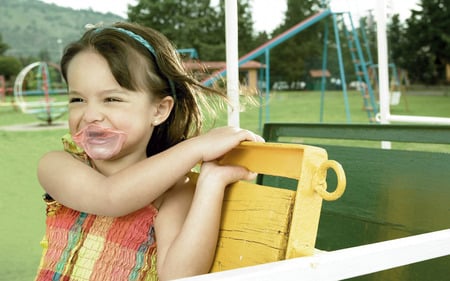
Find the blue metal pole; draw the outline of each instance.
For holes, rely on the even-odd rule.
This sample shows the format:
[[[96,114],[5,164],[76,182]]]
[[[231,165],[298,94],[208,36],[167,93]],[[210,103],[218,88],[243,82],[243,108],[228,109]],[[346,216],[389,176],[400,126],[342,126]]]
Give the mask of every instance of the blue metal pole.
[[[354,26],[352,18],[350,13],[348,13],[349,18],[352,30],[352,33],[355,39],[355,43],[358,55],[359,56],[361,65],[364,77],[364,80],[367,85],[367,88],[369,92],[371,107],[372,105],[374,115],[378,114],[378,106],[375,100],[374,93],[370,80],[368,73],[367,67],[364,59],[364,55],[361,46],[359,42],[358,35]]]
[[[266,65],[266,86],[265,99],[264,103],[265,103],[266,112],[265,119],[266,123],[269,122],[270,118],[270,108],[269,104],[270,94],[270,49],[266,49],[265,51]]]
[[[262,132],[263,126],[262,117],[263,119],[263,107],[262,109],[263,102],[263,98],[265,94],[266,86],[265,84],[263,87],[262,83],[257,83],[258,93],[259,104],[260,106],[258,108],[258,128],[259,132]],[[266,75],[264,71],[268,71],[266,69],[260,68],[259,70],[259,74],[258,81],[264,82],[267,84],[265,76]],[[261,58],[261,64],[263,60]]]
[[[337,52],[339,64],[342,88],[344,97],[344,101],[346,113],[346,117],[347,123],[351,123],[351,116],[349,108],[349,104],[347,92],[346,80],[344,66],[342,57],[342,53],[339,34],[338,29],[336,17],[336,14],[333,14],[332,18],[333,18],[334,31],[337,48]]]
[[[320,123],[324,122],[323,121],[324,109],[325,87],[326,83],[325,73],[327,66],[327,60],[328,40],[328,22],[325,23],[324,38],[323,45],[322,66],[322,73],[321,90],[321,94],[320,115]]]
[[[367,38],[365,25],[362,19],[360,19],[360,28],[362,36],[362,37],[366,51],[368,58],[367,64],[372,65],[373,63],[373,59],[371,53],[369,42],[368,38]]]

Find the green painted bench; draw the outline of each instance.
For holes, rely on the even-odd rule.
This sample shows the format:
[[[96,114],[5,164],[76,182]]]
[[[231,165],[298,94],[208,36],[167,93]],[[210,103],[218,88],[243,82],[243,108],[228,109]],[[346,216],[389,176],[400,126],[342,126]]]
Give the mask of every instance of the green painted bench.
[[[343,167],[346,172],[347,182],[347,190],[340,200],[331,204],[327,202],[323,203],[316,244],[316,248],[329,251],[393,239],[444,229],[450,228],[450,126],[350,124],[309,124],[287,123],[268,123],[264,125],[263,135],[267,142],[291,142],[318,146],[326,149],[329,158],[337,160]],[[448,256],[359,277],[352,280],[447,280],[450,273],[450,258]],[[265,184],[278,186],[283,179],[276,179],[263,176],[257,180]],[[335,187],[335,176],[330,172],[327,177],[328,186]],[[381,141],[392,141],[392,149],[381,149]]]

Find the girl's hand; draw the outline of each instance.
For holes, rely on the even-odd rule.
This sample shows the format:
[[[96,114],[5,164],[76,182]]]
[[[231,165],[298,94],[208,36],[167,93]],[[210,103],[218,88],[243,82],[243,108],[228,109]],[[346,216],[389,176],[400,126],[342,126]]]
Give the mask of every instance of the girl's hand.
[[[240,180],[252,180],[256,178],[257,174],[248,170],[245,168],[240,166],[220,165],[215,161],[202,162],[201,169],[197,184],[197,189],[210,189],[215,187],[219,187],[219,190],[223,190],[226,186]]]
[[[196,138],[197,143],[199,149],[201,149],[202,160],[206,162],[214,160],[222,156],[233,148],[240,144],[243,141],[247,141],[264,142],[264,139],[260,136],[250,131],[243,129],[227,126],[229,127],[221,127],[213,129],[205,134],[200,136]]]

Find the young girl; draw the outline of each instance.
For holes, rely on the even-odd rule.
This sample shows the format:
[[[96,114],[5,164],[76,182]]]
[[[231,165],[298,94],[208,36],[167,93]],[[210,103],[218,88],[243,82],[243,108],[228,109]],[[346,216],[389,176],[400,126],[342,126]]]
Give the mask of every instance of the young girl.
[[[80,40],[67,46],[61,61],[62,74],[68,85],[69,97],[69,123],[70,135],[63,138],[65,151],[54,151],[43,156],[38,167],[38,178],[46,193],[45,199],[47,206],[46,234],[43,241],[44,250],[36,280],[158,280],[165,280],[200,274],[208,272],[213,260],[217,239],[224,188],[229,184],[241,179],[251,179],[255,175],[240,166],[219,166],[215,161],[242,141],[263,141],[260,137],[248,131],[230,127],[218,128],[200,136],[202,118],[199,102],[204,100],[200,92],[213,96],[220,93],[205,88],[186,73],[175,50],[165,37],[152,29],[128,23],[118,23],[112,26],[98,27],[87,31]],[[202,161],[201,171],[195,187],[189,170]]]

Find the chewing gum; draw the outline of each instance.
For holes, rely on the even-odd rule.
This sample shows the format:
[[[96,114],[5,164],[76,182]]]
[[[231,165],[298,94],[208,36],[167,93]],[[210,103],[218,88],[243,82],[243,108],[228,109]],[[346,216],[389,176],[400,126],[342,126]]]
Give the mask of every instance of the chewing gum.
[[[85,127],[78,132],[72,136],[73,141],[84,150],[91,159],[98,160],[107,160],[118,154],[121,151],[122,147],[126,140],[126,133],[122,131],[110,128],[106,128],[96,124],[92,124]]]

